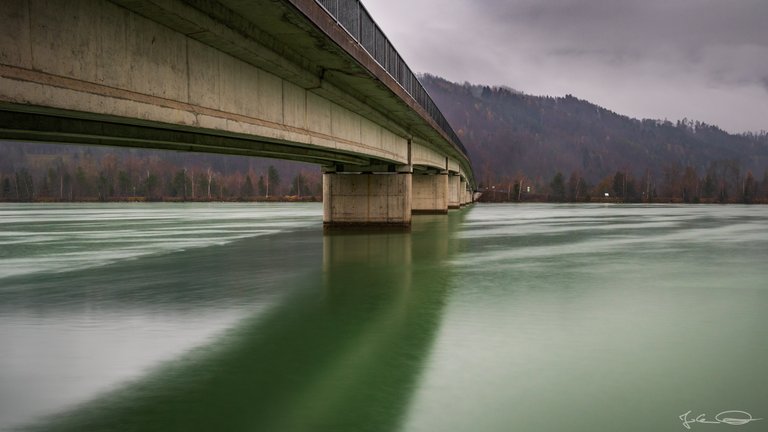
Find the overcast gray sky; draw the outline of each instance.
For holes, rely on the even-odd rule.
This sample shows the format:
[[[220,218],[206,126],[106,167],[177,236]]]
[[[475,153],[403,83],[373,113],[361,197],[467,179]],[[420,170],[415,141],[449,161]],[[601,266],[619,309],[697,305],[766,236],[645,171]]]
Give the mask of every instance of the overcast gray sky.
[[[677,120],[685,117],[717,125],[731,132],[768,130],[768,0],[363,0],[364,4],[414,71],[433,73],[454,81],[508,86],[530,94],[560,96],[569,93],[631,117]]]

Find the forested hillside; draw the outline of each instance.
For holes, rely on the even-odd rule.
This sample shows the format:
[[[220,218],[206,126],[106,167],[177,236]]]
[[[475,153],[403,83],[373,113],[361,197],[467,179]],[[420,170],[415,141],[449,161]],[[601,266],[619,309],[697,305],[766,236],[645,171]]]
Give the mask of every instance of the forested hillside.
[[[745,194],[754,196],[768,193],[768,137],[765,133],[738,135],[729,134],[715,126],[685,119],[679,121],[631,119],[570,95],[558,98],[526,95],[509,88],[453,83],[431,75],[423,75],[421,79],[426,88],[468,148],[481,183],[485,186],[509,189],[511,184],[533,185],[536,192],[562,199],[608,194],[634,200],[655,196],[675,200],[742,200]]]

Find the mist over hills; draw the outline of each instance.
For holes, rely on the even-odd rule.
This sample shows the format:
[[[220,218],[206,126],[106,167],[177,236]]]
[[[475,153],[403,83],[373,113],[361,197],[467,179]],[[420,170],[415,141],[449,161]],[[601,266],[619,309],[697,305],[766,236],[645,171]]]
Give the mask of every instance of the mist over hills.
[[[673,122],[665,120],[633,119],[569,95],[562,97],[534,96],[521,93],[509,88],[455,83],[433,75],[425,74],[420,77],[423,84],[461,138],[470,153],[479,181],[487,185],[509,181],[524,177],[545,186],[559,171],[566,177],[574,173],[593,185],[618,172],[636,179],[651,178],[659,184],[663,181],[674,182],[676,177],[683,177],[687,168],[701,179],[708,174],[722,178],[727,176],[732,183],[743,181],[749,171],[760,180],[768,167],[768,136],[765,132],[739,135],[727,133],[716,126],[685,119]]]

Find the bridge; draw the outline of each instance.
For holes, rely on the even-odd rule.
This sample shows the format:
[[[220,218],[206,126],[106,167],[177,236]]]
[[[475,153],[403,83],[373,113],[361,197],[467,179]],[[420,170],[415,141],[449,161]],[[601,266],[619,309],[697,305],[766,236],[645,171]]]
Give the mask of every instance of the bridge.
[[[412,213],[443,213],[471,202],[476,183],[467,151],[424,88],[359,0],[5,0],[0,8],[0,139],[138,147],[267,157],[310,162],[323,166],[324,226],[360,225],[410,226]]]

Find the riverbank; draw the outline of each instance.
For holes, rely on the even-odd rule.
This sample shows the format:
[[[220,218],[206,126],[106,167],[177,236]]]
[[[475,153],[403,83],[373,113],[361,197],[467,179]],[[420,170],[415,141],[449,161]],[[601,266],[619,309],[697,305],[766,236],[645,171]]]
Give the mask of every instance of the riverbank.
[[[62,200],[54,198],[46,197],[37,198],[30,200],[0,199],[0,203],[97,203],[101,202],[106,203],[129,203],[142,202],[165,203],[204,203],[208,202],[215,203],[230,202],[228,203],[249,202],[273,202],[277,203],[296,202],[322,202],[322,196],[287,196],[267,197],[212,199],[187,199],[176,197],[156,197],[150,198],[139,196],[128,196],[126,197],[118,197],[106,199],[102,199],[98,197],[86,197],[75,200]]]
[[[764,204],[768,204],[768,197],[762,197],[746,198],[740,197],[732,199],[706,198],[700,198],[696,197],[688,200],[687,201],[681,198],[676,198],[655,197],[651,200],[631,199],[626,199],[619,197],[593,197],[589,196],[583,199],[575,200],[560,200],[554,199],[546,195],[530,195],[519,200],[496,199],[492,195],[484,193],[477,202],[498,204],[533,203],[551,203],[555,204],[559,203],[572,204],[595,203],[630,204]]]

